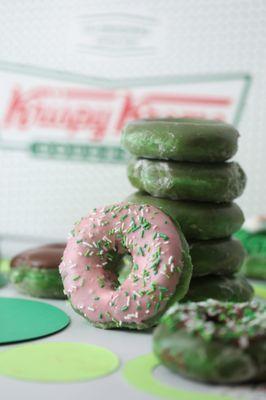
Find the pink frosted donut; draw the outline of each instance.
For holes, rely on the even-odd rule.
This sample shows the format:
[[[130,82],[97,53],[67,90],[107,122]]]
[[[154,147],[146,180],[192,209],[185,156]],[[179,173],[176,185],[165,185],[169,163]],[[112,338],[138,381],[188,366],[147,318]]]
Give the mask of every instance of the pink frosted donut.
[[[76,224],[69,239],[59,268],[63,281],[65,293],[69,298],[74,309],[95,325],[103,328],[124,327],[135,329],[143,329],[155,325],[159,317],[172,302],[183,297],[188,288],[192,270],[184,238],[170,218],[160,210],[150,205],[140,205],[124,203],[118,203],[111,206],[92,210],[89,215]],[[114,267],[109,267],[116,253],[121,254],[130,253],[133,259],[133,267],[126,280],[120,286]]]

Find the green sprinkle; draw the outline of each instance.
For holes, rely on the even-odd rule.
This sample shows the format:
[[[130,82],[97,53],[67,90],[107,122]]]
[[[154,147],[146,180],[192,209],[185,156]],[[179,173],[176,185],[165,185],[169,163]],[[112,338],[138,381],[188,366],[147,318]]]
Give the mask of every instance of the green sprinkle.
[[[140,246],[139,245],[138,251],[138,255],[140,255],[144,256],[145,254],[143,248]]]
[[[159,237],[163,238],[165,241],[169,240],[169,238],[166,234],[162,233],[159,233]]]
[[[121,311],[127,311],[129,308],[130,307],[126,305],[121,307]]]
[[[140,268],[139,267],[137,263],[134,263],[133,266],[133,270],[136,271]]]
[[[78,275],[74,277],[73,276],[73,281],[76,281],[80,279],[81,277],[82,276]]]
[[[83,255],[86,257],[88,257],[91,250],[89,249],[87,249]]]
[[[147,310],[149,310],[151,307],[151,302],[148,301],[146,305]]]
[[[96,301],[100,300],[100,298],[101,297],[97,296],[95,297],[94,298],[95,302]]]
[[[82,243],[82,241],[84,240],[80,239],[75,242],[78,244]]]
[[[153,240],[155,240],[157,237],[157,233],[155,232],[153,236]]]
[[[102,319],[103,317],[103,315],[101,311],[99,314],[99,319]]]
[[[160,305],[161,305],[160,302],[157,302],[155,305],[155,306],[154,310],[155,314],[159,311]]]
[[[137,296],[134,292],[132,296],[133,300],[137,301],[135,300],[137,300]]]
[[[159,286],[159,291],[163,292],[167,292],[169,290],[167,288],[163,286]]]
[[[85,267],[85,268],[88,272],[91,268],[91,267],[88,263]]]
[[[137,275],[133,275],[133,283],[135,283],[139,281],[139,277]]]
[[[105,279],[102,277],[98,277],[97,279],[99,287],[102,288],[106,287],[105,286]]]

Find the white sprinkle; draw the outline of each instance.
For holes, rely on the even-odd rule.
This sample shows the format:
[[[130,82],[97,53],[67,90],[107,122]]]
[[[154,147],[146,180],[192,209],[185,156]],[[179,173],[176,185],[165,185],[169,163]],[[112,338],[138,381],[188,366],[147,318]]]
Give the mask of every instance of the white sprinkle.
[[[83,256],[83,253],[79,251],[78,254],[79,256]]]
[[[87,306],[87,309],[90,311],[94,312],[95,310],[93,307]]]
[[[115,299],[120,295],[118,294],[112,297],[112,300],[114,303]]]
[[[133,318],[138,318],[138,312],[137,312],[133,314],[128,314],[124,316],[124,319],[127,320]]]
[[[139,297],[141,297],[141,296],[138,292],[134,291],[133,290],[133,294],[134,294]]]
[[[130,297],[128,295],[127,300],[127,301],[126,305],[129,306],[130,304]]]
[[[239,344],[242,349],[243,347],[243,349],[248,347],[249,343],[248,337],[244,336],[241,336],[239,340]]]
[[[174,260],[173,256],[170,256],[168,260],[168,263],[171,264],[173,263],[173,258]]]

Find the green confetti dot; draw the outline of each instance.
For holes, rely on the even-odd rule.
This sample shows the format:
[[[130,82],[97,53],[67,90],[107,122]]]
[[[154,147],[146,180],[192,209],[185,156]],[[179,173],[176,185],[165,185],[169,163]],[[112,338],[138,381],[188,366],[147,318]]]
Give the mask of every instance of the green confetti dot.
[[[48,382],[73,382],[93,379],[110,374],[116,370],[119,365],[119,361],[116,355],[105,348],[92,345],[76,343],[62,342],[51,342],[38,344],[20,346],[4,351],[0,352],[0,374],[6,376],[14,377],[22,380]]]

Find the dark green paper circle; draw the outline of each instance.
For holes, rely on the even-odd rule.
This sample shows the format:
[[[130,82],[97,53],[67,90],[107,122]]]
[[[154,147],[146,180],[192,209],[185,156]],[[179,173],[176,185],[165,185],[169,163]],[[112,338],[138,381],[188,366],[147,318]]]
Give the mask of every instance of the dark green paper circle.
[[[0,298],[0,344],[4,344],[24,341],[31,340],[53,334],[65,328],[70,322],[69,317],[61,310],[49,304],[43,302],[14,298]]]

